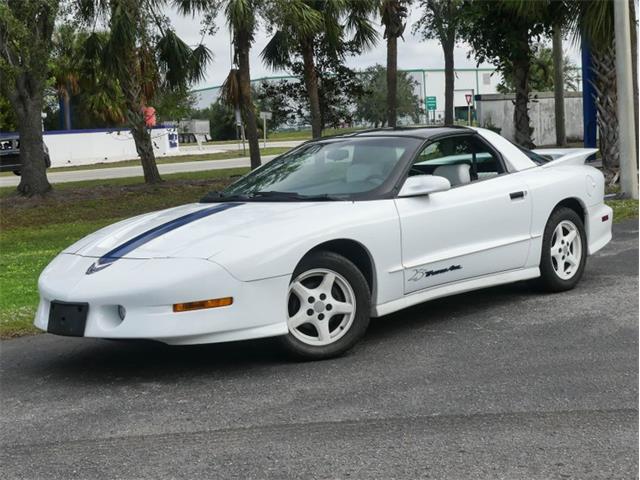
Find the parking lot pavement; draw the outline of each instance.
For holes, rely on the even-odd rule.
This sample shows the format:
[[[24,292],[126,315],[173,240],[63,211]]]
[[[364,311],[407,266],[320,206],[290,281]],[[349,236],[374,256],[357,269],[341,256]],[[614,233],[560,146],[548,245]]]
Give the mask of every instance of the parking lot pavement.
[[[638,468],[638,237],[637,220],[615,225],[613,242],[589,261],[582,282],[573,292],[542,296],[523,283],[436,300],[374,321],[364,341],[346,357],[320,362],[292,363],[283,358],[271,340],[192,347],[169,347],[153,343],[125,343],[42,335],[2,342],[0,442],[2,478],[377,478],[534,479],[637,478]]]

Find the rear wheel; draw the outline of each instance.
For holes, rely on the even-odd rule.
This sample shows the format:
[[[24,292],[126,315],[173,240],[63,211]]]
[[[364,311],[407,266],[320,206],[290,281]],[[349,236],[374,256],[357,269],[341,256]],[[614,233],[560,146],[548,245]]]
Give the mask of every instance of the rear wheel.
[[[555,292],[564,291],[574,288],[580,280],[586,264],[587,248],[586,236],[582,220],[576,212],[567,208],[558,208],[550,217],[544,231],[542,251],[540,267],[541,275],[540,283],[545,290]]]
[[[19,176],[21,175],[21,171],[18,169],[16,169],[11,172],[15,173],[13,174]]]
[[[352,347],[364,334],[368,326],[370,307],[370,293],[368,285],[360,270],[346,258],[332,252],[312,252],[302,260],[292,276],[287,299],[287,322],[289,333],[280,339],[286,349],[298,358],[313,360],[333,357],[342,354]]]

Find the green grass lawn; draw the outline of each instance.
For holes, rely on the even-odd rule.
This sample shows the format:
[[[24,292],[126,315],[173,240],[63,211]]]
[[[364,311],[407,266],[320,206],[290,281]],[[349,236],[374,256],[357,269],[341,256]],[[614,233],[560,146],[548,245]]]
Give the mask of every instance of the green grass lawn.
[[[163,184],[156,186],[145,186],[140,178],[131,178],[67,183],[56,185],[53,194],[44,199],[26,199],[15,196],[13,188],[0,188],[0,337],[11,337],[37,332],[32,323],[38,300],[37,278],[48,262],[63,249],[80,238],[104,226],[134,215],[196,201],[209,191],[220,189],[238,176],[246,173],[247,169],[242,168],[166,175]],[[615,200],[608,202],[614,209],[614,221],[638,217],[638,202],[630,200]]]
[[[229,151],[217,153],[186,155],[178,156],[156,157],[156,164],[180,163],[196,161],[222,160],[248,157],[249,153],[247,148],[247,152],[239,151]],[[62,167],[56,167],[48,170],[49,173],[70,171],[87,170],[133,166],[140,166],[140,159],[134,159],[115,162],[103,162],[89,165]],[[260,150],[261,155],[265,156],[272,155],[278,155],[287,152],[291,148],[283,147],[269,147]],[[1,172],[0,176],[10,176],[15,175],[11,172]]]
[[[170,175],[165,176],[165,182],[158,186],[145,186],[140,178],[133,178],[69,183],[57,185],[53,194],[47,199],[25,199],[16,197],[13,188],[0,188],[0,337],[4,338],[36,332],[32,322],[38,300],[36,280],[43,268],[64,248],[86,235],[104,226],[134,215],[196,201],[209,191],[219,189],[248,170],[243,168]]]

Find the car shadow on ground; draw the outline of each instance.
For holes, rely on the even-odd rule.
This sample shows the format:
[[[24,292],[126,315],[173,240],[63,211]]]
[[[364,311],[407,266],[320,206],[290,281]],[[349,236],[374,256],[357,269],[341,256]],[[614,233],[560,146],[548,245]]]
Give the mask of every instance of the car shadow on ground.
[[[447,329],[455,329],[466,321],[465,315],[473,311],[475,321],[482,321],[483,315],[490,315],[491,310],[505,304],[536,293],[527,282],[512,284],[433,300],[381,318],[373,319],[367,334],[357,347],[342,357],[321,362],[299,362],[287,356],[275,339],[265,339],[203,345],[171,346],[152,341],[123,341],[59,338],[55,342],[57,353],[52,356],[41,356],[32,366],[41,372],[32,372],[51,377],[62,376],[68,381],[72,379],[81,383],[102,382],[115,379],[157,380],[174,381],[186,374],[190,377],[201,375],[229,378],[266,368],[308,369],[327,368],[326,362],[331,363],[367,361],[386,341],[390,344],[412,336],[417,328],[440,328],[445,324]]]

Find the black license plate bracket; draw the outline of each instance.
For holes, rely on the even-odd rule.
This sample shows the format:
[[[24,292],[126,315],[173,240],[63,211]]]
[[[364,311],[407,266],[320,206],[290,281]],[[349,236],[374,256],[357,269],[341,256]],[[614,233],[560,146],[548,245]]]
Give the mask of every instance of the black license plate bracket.
[[[88,303],[72,303],[57,301],[52,301],[50,308],[47,332],[59,335],[82,337],[84,335],[89,307]]]

